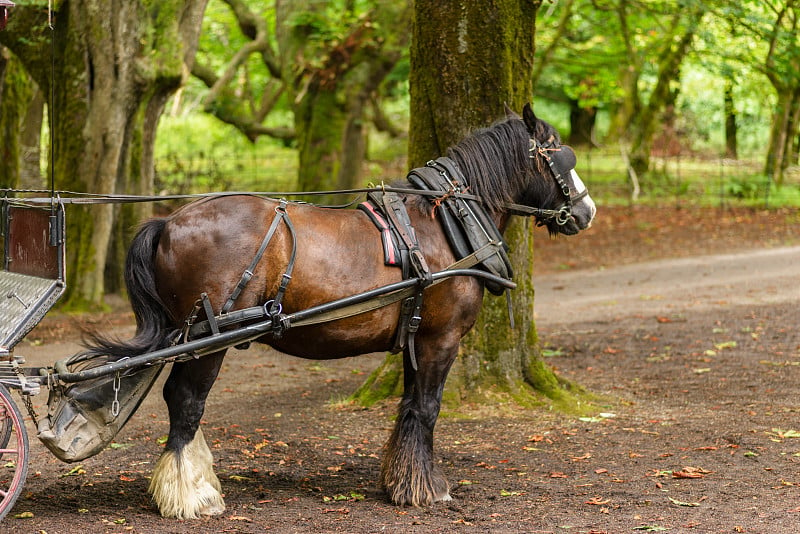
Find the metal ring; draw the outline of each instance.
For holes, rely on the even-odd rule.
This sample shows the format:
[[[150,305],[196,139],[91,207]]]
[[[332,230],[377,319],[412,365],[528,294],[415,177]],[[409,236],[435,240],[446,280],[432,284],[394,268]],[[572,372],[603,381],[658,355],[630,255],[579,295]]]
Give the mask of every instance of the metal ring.
[[[275,303],[274,300],[268,300],[263,306],[267,316],[277,315],[282,313],[282,304],[280,303],[277,304],[277,309],[273,310],[272,308]]]
[[[558,211],[557,215],[555,217],[557,224],[561,226],[565,225],[571,218],[571,209],[567,206],[562,206]]]

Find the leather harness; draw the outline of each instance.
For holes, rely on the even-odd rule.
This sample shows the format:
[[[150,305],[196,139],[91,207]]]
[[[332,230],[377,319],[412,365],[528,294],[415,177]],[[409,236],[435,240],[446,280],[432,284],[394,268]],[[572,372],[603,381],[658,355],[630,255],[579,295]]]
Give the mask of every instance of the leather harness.
[[[454,162],[448,158],[440,158],[412,171],[407,178],[416,190],[424,191],[432,206],[432,216],[436,216],[458,261],[449,268],[465,269],[476,266],[495,276],[495,282],[489,276],[482,281],[493,294],[501,294],[511,286],[512,270],[506,253],[507,247],[499,231],[486,213],[478,199],[466,194],[467,183]],[[414,339],[420,325],[424,290],[435,282],[418,242],[404,203],[404,197],[395,190],[383,188],[370,191],[359,209],[367,213],[380,232],[383,244],[385,264],[401,267],[403,279],[417,279],[416,285],[396,297],[389,296],[379,299],[377,304],[367,303],[332,315],[322,320],[332,320],[365,312],[401,300],[401,310],[391,352],[399,352],[407,346],[411,367],[417,369]],[[207,329],[214,333],[219,333],[218,319],[222,320],[232,309],[237,299],[251,279],[257,266],[281,223],[288,228],[292,244],[292,253],[275,296],[263,306],[261,314],[270,318],[273,326],[272,335],[278,339],[292,324],[282,311],[281,302],[290,281],[295,262],[297,245],[294,228],[286,210],[288,202],[283,198],[275,209],[276,214],[257,252],[224,305],[219,316],[215,318],[207,296],[203,294],[187,320],[181,336],[185,339],[201,333],[195,323],[201,308],[205,312]]]
[[[499,231],[478,201],[464,198],[462,194],[467,188],[466,182],[453,161],[448,158],[440,158],[434,161],[429,161],[425,167],[414,169],[409,173],[408,180],[416,189],[441,193],[441,196],[426,196],[432,205],[432,215],[437,217],[453,251],[462,266],[476,266],[506,280],[512,280],[512,269],[506,252],[507,247]],[[398,352],[408,346],[411,366],[417,370],[414,339],[421,321],[421,310],[424,290],[432,281],[430,271],[420,249],[403,201],[399,194],[392,191],[375,191],[368,194],[367,200],[358,207],[367,214],[382,234],[385,264],[399,266],[403,272],[403,278],[415,277],[420,281],[413,295],[403,300],[392,352]],[[494,294],[502,294],[508,287],[488,280],[484,285]]]

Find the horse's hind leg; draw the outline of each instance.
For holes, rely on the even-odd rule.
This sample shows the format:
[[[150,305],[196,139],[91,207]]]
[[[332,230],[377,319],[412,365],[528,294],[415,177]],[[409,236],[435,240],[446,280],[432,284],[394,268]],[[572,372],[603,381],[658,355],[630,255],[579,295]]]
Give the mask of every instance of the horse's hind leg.
[[[400,505],[425,506],[434,502],[450,500],[449,485],[433,458],[433,433],[440,408],[443,389],[448,372],[456,356],[458,347],[433,347],[417,342],[418,368],[416,372],[410,367],[407,353],[405,359],[405,387],[394,429],[384,451],[381,473],[381,483],[393,503]]]
[[[219,481],[213,470],[213,459],[199,426],[207,396],[218,374],[225,352],[225,350],[199,359],[174,364],[164,387],[164,398],[168,406],[170,425],[169,435],[165,448],[154,469],[149,489],[162,516],[183,519],[197,518],[203,515],[218,515],[224,511],[225,505],[220,492],[221,488]]]

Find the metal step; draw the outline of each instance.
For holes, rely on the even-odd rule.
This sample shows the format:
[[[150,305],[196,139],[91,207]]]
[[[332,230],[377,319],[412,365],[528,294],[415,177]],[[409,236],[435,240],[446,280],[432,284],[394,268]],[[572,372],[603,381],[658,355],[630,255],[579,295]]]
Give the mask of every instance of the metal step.
[[[66,285],[61,281],[5,271],[0,271],[0,356],[9,353],[14,346],[29,332],[33,329],[55,303],[64,291]]]

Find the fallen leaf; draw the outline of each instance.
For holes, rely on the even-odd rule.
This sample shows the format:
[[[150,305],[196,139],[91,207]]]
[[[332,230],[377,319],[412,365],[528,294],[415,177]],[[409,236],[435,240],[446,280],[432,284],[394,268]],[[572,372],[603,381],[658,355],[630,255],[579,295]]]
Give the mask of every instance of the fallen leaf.
[[[587,501],[585,501],[585,504],[594,505],[605,505],[611,503],[610,499],[604,499],[601,497],[593,497],[593,498]]]
[[[700,502],[686,502],[675,499],[671,497],[669,497],[670,502],[678,506],[689,507],[695,507],[700,506]]]
[[[696,467],[684,467],[681,471],[673,471],[672,474],[673,478],[686,479],[704,478],[706,475],[712,472],[702,468]]]
[[[800,432],[793,430],[784,430],[776,428],[773,428],[771,432],[778,436],[779,438],[783,439],[800,438]]]
[[[77,465],[68,471],[68,472],[60,474],[59,477],[74,476],[85,474],[86,474],[86,472],[83,466],[84,465]]]

